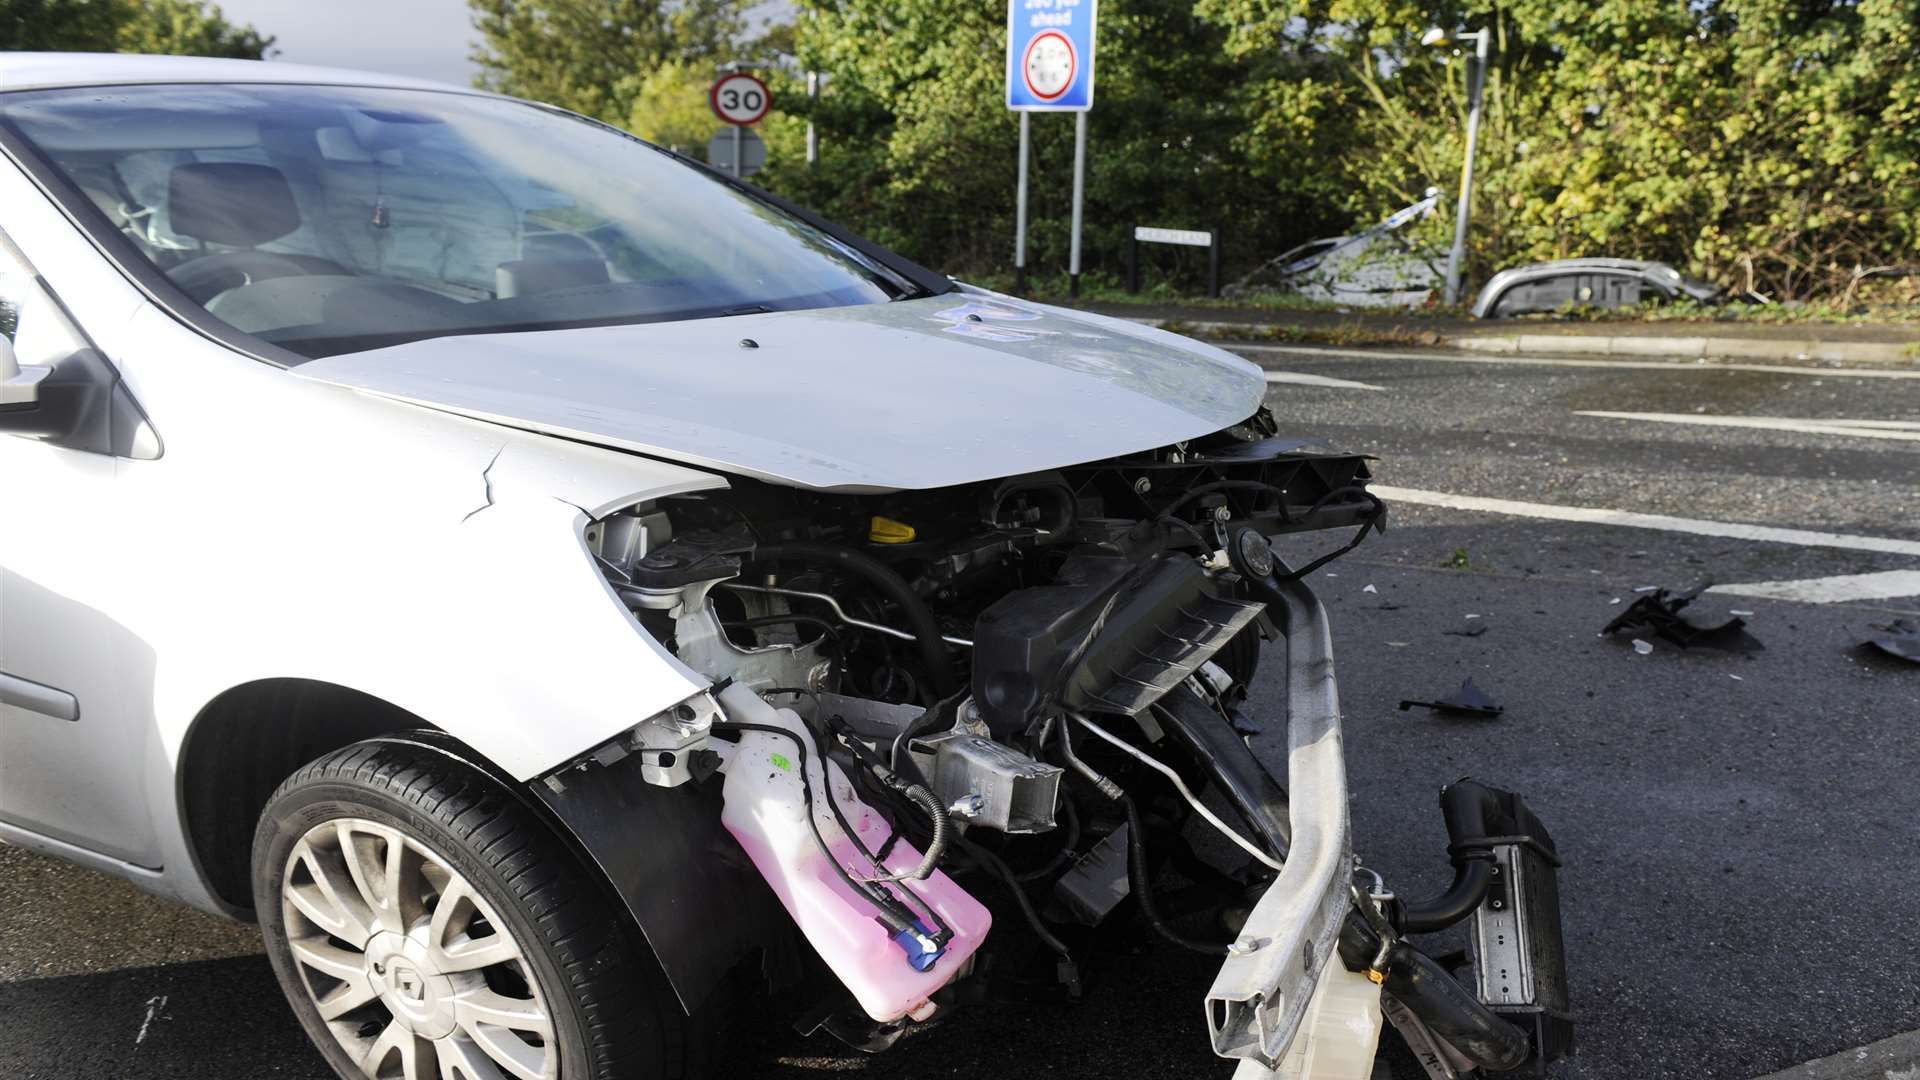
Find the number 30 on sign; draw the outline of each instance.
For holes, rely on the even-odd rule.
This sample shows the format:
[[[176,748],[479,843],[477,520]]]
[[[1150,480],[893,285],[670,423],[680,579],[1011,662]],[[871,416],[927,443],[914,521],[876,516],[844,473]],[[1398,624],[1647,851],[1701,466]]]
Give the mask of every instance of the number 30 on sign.
[[[763,119],[771,107],[771,96],[764,82],[751,74],[735,73],[721,77],[710,90],[710,102],[713,112],[726,123],[741,126],[752,125]]]

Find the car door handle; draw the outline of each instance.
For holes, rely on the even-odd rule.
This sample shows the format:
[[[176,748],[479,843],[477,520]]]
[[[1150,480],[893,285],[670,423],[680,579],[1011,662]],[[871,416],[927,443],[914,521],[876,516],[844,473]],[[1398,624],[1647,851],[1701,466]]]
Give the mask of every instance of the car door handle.
[[[66,721],[78,721],[80,717],[79,706],[74,694],[0,671],[0,704],[17,707]]]

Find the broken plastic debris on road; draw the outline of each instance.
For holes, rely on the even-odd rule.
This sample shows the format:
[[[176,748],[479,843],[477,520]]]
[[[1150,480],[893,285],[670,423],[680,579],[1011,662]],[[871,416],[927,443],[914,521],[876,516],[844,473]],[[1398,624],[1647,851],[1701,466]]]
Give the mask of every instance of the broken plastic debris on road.
[[[1708,581],[1690,590],[1673,591],[1662,587],[1652,587],[1603,627],[1602,635],[1614,635],[1624,631],[1644,632],[1685,649],[1708,648],[1751,653],[1764,649],[1764,645],[1745,629],[1745,619],[1734,615],[1718,618],[1688,608],[1711,585]],[[1651,643],[1636,637],[1633,648],[1643,655],[1651,651]]]
[[[1876,632],[1861,641],[1861,646],[1915,664],[1920,664],[1920,625],[1909,619],[1898,618],[1884,624],[1875,624],[1870,628]]]
[[[1399,711],[1408,711],[1415,707],[1425,708],[1434,713],[1473,716],[1491,718],[1501,716],[1505,710],[1476,685],[1470,677],[1465,679],[1458,690],[1432,701],[1404,700],[1399,703]]]

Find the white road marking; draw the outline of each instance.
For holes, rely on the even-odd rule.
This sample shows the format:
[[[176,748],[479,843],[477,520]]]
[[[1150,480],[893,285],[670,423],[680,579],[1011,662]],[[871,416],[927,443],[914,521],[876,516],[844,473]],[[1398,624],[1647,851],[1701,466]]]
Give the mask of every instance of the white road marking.
[[[1366,383],[1304,373],[1276,371],[1265,371],[1265,379],[1268,384],[1288,384],[1314,386],[1331,388],[1382,391],[1383,387]]]
[[[1809,547],[1822,547],[1920,556],[1920,541],[1713,521],[1595,508],[1556,505],[1463,495],[1374,484],[1368,488],[1384,500],[1537,519],[1607,525]]]
[[[1810,579],[1719,585],[1709,588],[1710,593],[1767,598],[1820,604],[1920,596],[1920,570],[1897,570],[1891,571]]]
[[[148,1034],[150,1027],[158,1012],[165,1007],[168,1000],[166,994],[148,999],[146,1013],[136,1037],[136,1046],[143,1043]]]
[[[1660,423],[1743,428],[1920,442],[1920,426],[1897,421],[1861,421],[1702,414],[1644,413],[1582,410],[1574,413],[1579,416]]]
[[[1237,353],[1267,353],[1284,355],[1424,361],[1442,363],[1510,365],[1687,372],[1739,371],[1818,377],[1911,380],[1920,379],[1920,369],[1890,368],[1843,368],[1690,360],[1667,361],[1544,357],[1481,353],[1447,354],[1294,346],[1228,344],[1221,346]]]

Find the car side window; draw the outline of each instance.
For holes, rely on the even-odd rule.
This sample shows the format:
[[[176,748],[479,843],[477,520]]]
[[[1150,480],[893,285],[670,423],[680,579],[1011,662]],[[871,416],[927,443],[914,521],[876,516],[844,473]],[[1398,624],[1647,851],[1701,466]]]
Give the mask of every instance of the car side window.
[[[0,230],[0,336],[12,342],[19,363],[51,365],[86,347],[87,342],[46,287],[25,257],[4,233]]]

